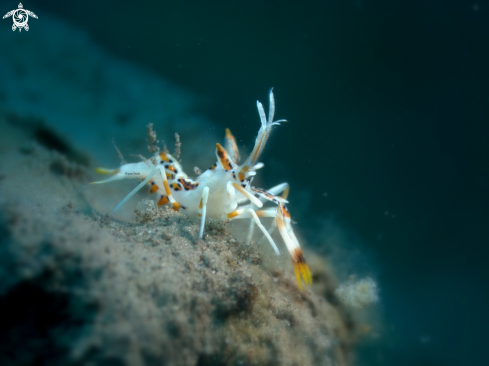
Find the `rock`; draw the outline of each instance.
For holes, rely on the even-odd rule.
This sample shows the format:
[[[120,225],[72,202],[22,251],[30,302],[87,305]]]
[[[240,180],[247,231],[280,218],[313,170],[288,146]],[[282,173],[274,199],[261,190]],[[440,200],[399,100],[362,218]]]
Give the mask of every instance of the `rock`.
[[[310,288],[299,291],[288,259],[275,266],[264,250],[255,243],[248,245],[230,235],[225,224],[214,222],[203,240],[198,240],[198,225],[180,213],[162,208],[146,208],[153,213],[131,223],[116,222],[109,215],[92,213],[80,187],[81,183],[90,179],[91,171],[73,162],[73,168],[81,169],[82,175],[60,175],[49,168],[53,161],[59,160],[59,154],[29,141],[37,153],[26,155],[11,145],[1,147],[0,166],[1,211],[0,226],[0,308],[5,315],[0,333],[0,365],[27,365],[38,363],[57,365],[277,365],[348,365],[355,336],[351,323],[344,321],[343,311]]]

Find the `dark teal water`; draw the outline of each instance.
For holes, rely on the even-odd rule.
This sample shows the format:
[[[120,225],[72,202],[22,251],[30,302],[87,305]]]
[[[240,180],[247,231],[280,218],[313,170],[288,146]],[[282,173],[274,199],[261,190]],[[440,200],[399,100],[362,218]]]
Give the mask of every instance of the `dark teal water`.
[[[313,233],[331,216],[354,237],[370,262],[369,267],[379,280],[384,327],[379,341],[362,348],[361,365],[483,365],[488,314],[489,182],[489,1],[354,1],[146,1],[142,2],[88,1],[80,2],[47,0],[23,4],[38,15],[45,10],[87,30],[96,42],[113,54],[139,64],[188,89],[209,97],[209,106],[201,111],[223,127],[230,127],[243,145],[252,143],[258,124],[254,100],[266,101],[268,89],[274,85],[278,117],[290,120],[274,133],[263,159],[268,168],[263,173],[269,186],[286,180],[291,183],[290,208],[310,243],[328,251],[328,242],[321,243]],[[13,8],[11,2],[1,2],[5,9]]]

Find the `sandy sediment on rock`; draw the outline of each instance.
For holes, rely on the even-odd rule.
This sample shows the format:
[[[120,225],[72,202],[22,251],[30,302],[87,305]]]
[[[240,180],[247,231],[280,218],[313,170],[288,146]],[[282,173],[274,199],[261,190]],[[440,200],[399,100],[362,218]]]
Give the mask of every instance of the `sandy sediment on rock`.
[[[93,180],[91,169],[33,138],[28,128],[18,129],[2,114],[0,125],[5,134],[0,140],[0,213],[0,307],[8,316],[0,336],[0,365],[25,365],[39,362],[60,365],[348,365],[356,327],[334,300],[331,274],[320,257],[309,256],[317,293],[310,288],[299,291],[288,259],[284,258],[277,262],[266,249],[253,242],[248,245],[230,234],[226,224],[212,219],[207,226],[204,238],[199,241],[197,222],[169,209],[155,207],[153,202],[143,200],[137,208],[135,221],[128,223],[116,221],[101,212],[95,214],[85,196],[87,182]]]

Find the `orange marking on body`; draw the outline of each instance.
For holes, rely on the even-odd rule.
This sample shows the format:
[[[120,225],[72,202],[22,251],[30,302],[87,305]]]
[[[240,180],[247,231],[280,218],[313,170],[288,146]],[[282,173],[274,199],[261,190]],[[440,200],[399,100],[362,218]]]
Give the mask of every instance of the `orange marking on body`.
[[[299,264],[295,263],[293,265],[296,278],[297,284],[298,282],[298,286],[300,290],[301,292],[302,290],[302,283],[300,275],[300,271],[299,270],[298,265]]]
[[[298,248],[294,250],[292,261],[293,260],[294,269],[299,288],[302,290],[302,286],[301,279],[302,278],[305,284],[308,285],[312,284],[312,276],[308,266],[305,261],[305,258],[301,249]]]
[[[160,206],[164,205],[169,202],[169,200],[167,196],[162,196],[158,202],[157,203],[158,206]]]
[[[172,165],[167,166],[169,167],[164,167],[167,169],[173,172],[174,174],[176,170],[176,168]]]
[[[301,249],[299,248],[295,248],[293,254],[293,260],[298,263],[305,263],[305,259]]]
[[[252,188],[254,191],[262,195],[271,200],[272,200],[276,197],[275,196],[268,192],[262,189],[254,189]]]
[[[311,285],[312,283],[312,275],[306,263],[302,263],[300,269],[300,271],[306,285]]]
[[[111,169],[101,168],[97,168],[95,171],[100,174],[107,174],[114,175],[120,172],[120,169],[110,170]]]
[[[152,194],[156,192],[157,190],[158,192],[159,187],[155,184],[153,185],[151,185],[150,193]]]
[[[289,214],[288,210],[285,205],[281,204],[279,205],[282,215],[287,218],[290,218],[290,214]]]
[[[243,167],[238,173],[238,177],[240,181],[243,181],[245,178],[245,174],[248,170],[249,168],[247,165]]]
[[[203,199],[201,198],[199,205],[199,209],[202,209],[203,207]]]
[[[227,157],[226,151],[224,149],[219,143],[216,143],[217,154],[221,161]]]
[[[175,177],[175,175],[170,173],[166,172],[166,175],[167,179],[173,180]]]
[[[225,150],[219,143],[216,143],[216,146],[217,154],[221,163],[222,167],[227,171],[232,169],[229,159]]]
[[[198,185],[198,183],[194,184],[191,183],[182,178],[181,178],[177,181],[180,182],[183,186],[183,187],[187,189],[187,190],[191,190],[195,189]]]
[[[168,181],[164,180],[166,181],[163,181],[166,194],[169,195],[171,195],[170,187],[169,186]]]
[[[234,211],[228,214],[227,215],[228,218],[231,218],[235,217],[239,215],[239,213],[236,209],[236,211]]]
[[[180,185],[177,183],[172,183],[171,186],[172,189],[176,191],[180,191],[182,189]]]
[[[255,152],[252,159],[252,163],[256,162],[257,156],[260,150],[260,149],[263,139],[265,135],[266,134],[262,134],[262,135],[258,144],[257,145]]]
[[[162,152],[159,155],[161,159],[162,160],[166,162],[168,162],[170,160],[167,156],[166,153]]]
[[[173,205],[173,207],[172,207],[174,211],[178,211],[180,209],[180,205],[176,202],[174,202]]]
[[[237,146],[236,141],[229,128],[226,128],[225,131],[226,147],[232,151],[235,162],[236,162],[240,160],[239,151]]]

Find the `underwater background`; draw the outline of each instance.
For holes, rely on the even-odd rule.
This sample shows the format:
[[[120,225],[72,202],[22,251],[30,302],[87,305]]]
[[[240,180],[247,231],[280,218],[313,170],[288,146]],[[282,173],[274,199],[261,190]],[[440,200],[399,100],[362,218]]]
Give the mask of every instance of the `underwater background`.
[[[251,149],[259,124],[254,101],[267,102],[267,91],[273,86],[277,107],[276,117],[290,121],[275,130],[262,157],[266,168],[259,172],[265,188],[287,180],[290,184],[289,208],[305,246],[338,259],[345,274],[374,276],[380,288],[378,310],[381,319],[374,335],[359,346],[358,365],[462,365],[485,364],[489,298],[489,36],[489,1],[359,1],[156,1],[134,2],[106,1],[31,1],[22,4],[40,18],[29,20],[29,32],[12,32],[10,18],[1,21],[0,38],[10,40],[0,59],[22,54],[25,62],[35,65],[42,57],[11,37],[34,37],[37,32],[49,32],[50,22],[62,21],[77,28],[106,53],[148,72],[139,78],[159,77],[173,87],[175,115],[192,110],[181,136],[185,147],[207,154],[209,165],[213,164],[215,137],[221,139],[227,126],[231,128],[240,146]],[[29,105],[5,96],[10,92],[0,89],[0,107],[36,113],[35,93],[49,94],[61,101],[52,107],[73,114],[73,120],[65,121],[61,130],[79,147],[88,149],[99,162],[118,162],[110,138],[117,135],[102,118],[90,124],[76,118],[86,113],[80,106],[70,106],[65,97],[72,95],[39,74],[28,80],[35,92]],[[133,114],[157,125],[161,115],[158,109],[159,85],[153,90],[141,89],[135,77],[125,79],[126,68],[115,63],[113,80],[134,84],[124,86],[142,103],[135,106],[97,89],[103,109],[120,108],[119,123],[133,137],[144,123],[131,127]],[[85,37],[74,38],[72,46],[79,63],[80,75],[73,76],[74,82],[108,77],[91,73],[89,67],[98,56],[75,52]],[[0,63],[0,88],[15,90],[19,85]],[[341,247],[324,239],[330,227],[341,228]],[[17,2],[1,0],[1,14],[17,7]],[[94,138],[107,140],[106,152],[95,146]],[[51,36],[53,45],[66,35],[53,30]],[[179,124],[177,119],[166,137],[170,141]]]

